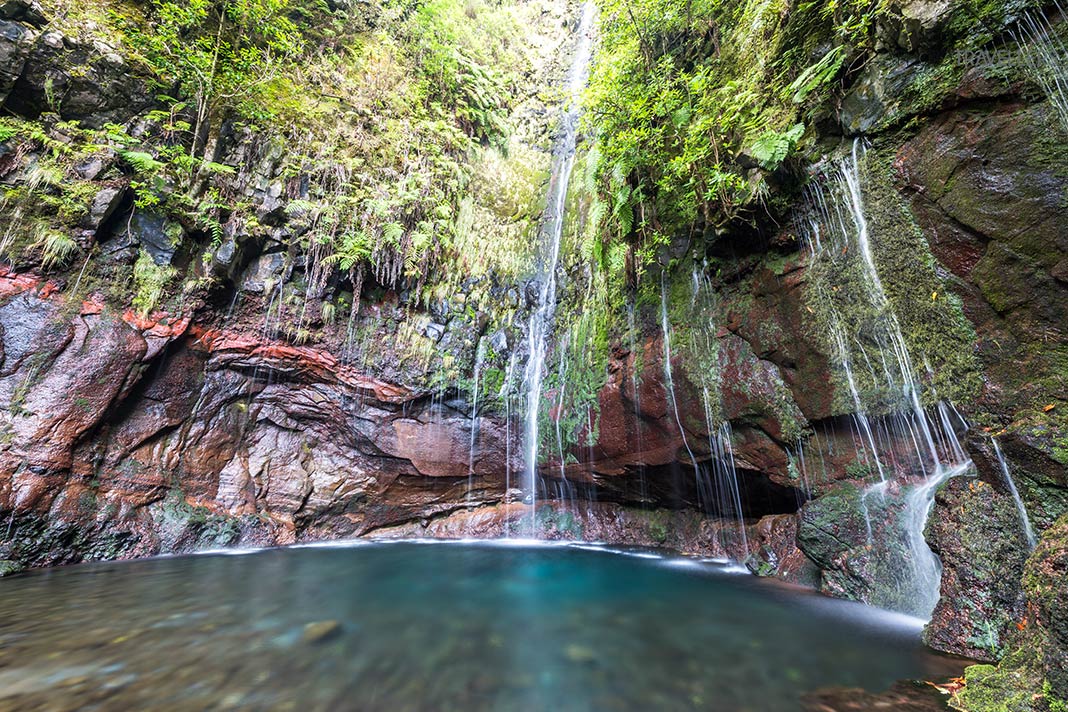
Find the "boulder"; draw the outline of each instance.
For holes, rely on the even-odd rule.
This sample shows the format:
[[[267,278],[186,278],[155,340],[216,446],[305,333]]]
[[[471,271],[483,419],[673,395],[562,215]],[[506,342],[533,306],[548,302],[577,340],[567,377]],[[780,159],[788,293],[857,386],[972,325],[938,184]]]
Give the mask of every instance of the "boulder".
[[[109,122],[126,123],[133,116],[151,107],[154,101],[149,81],[128,64],[114,49],[100,42],[87,44],[64,36],[57,32],[50,32],[41,36],[25,58],[25,64],[3,106],[10,113],[36,120],[44,112],[55,112],[65,120],[76,120],[91,128],[97,128]]]
[[[36,38],[36,33],[20,23],[6,19],[0,19],[0,106],[4,106],[7,99],[18,79],[21,75]]]
[[[937,493],[935,508],[927,532],[927,541],[942,563],[941,598],[923,635],[927,644],[937,649],[977,660],[992,661],[1000,658],[1017,624],[1023,617],[1024,598],[1019,585],[1029,550],[1021,520],[1011,496],[1005,491],[978,479],[953,479]]]

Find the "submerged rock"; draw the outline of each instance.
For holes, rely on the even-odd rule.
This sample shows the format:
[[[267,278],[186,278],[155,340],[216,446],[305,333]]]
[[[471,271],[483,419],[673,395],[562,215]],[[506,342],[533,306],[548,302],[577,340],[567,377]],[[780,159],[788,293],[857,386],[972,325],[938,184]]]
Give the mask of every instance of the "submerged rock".
[[[306,624],[303,629],[302,640],[305,643],[312,644],[324,642],[334,638],[342,633],[342,626],[337,620],[324,620]]]

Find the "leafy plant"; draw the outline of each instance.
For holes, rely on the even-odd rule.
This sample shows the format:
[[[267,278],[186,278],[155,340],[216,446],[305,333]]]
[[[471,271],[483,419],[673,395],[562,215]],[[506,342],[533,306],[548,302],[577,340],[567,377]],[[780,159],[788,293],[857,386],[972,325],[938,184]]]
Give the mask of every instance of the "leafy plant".
[[[844,46],[836,46],[830,50],[815,64],[805,69],[789,87],[793,102],[800,105],[814,92],[822,88],[837,75],[840,70],[845,58]]]
[[[804,133],[804,124],[796,124],[787,131],[782,133],[772,131],[764,134],[753,144],[751,151],[753,156],[764,169],[775,170],[787,157],[796,146],[798,141]]]
[[[157,265],[149,253],[142,249],[135,263],[133,272],[134,284],[136,292],[133,298],[133,306],[143,316],[147,316],[158,304],[162,298],[166,287],[176,276],[177,272],[173,267]]]
[[[120,152],[120,156],[137,172],[143,174],[153,174],[163,168],[165,164],[159,161],[150,153],[139,151],[126,150]]]
[[[81,250],[76,241],[67,234],[58,231],[48,230],[41,236],[43,251],[42,265],[47,268],[63,266],[67,261]]]

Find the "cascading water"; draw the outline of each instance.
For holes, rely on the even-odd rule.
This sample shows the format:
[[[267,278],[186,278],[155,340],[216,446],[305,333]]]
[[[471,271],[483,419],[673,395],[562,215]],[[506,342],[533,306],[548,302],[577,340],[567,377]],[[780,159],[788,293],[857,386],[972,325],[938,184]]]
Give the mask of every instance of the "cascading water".
[[[880,278],[872,248],[872,237],[865,209],[862,181],[863,147],[857,141],[850,156],[841,161],[827,182],[810,190],[811,221],[807,241],[813,265],[850,273],[856,291],[848,296],[831,296],[840,288],[817,284],[817,296],[827,311],[831,339],[853,405],[858,461],[869,463],[880,482],[868,487],[860,498],[872,542],[870,507],[873,500],[885,505],[895,473],[905,482],[911,473],[920,472],[919,482],[907,482],[900,514],[896,517],[901,529],[897,536],[903,549],[896,565],[900,581],[884,583],[898,588],[897,605],[909,613],[928,617],[938,601],[941,565],[924,540],[923,532],[937,489],[949,478],[966,472],[972,463],[959,443],[955,429],[964,421],[949,404],[939,401],[930,412],[923,406],[923,390],[896,314]],[[885,416],[873,422],[856,378],[858,361],[881,392]],[[862,323],[848,323],[838,307],[839,300],[851,297],[862,305]],[[877,358],[871,359],[871,350],[877,351]]]
[[[1039,12],[1024,13],[1020,21],[1016,39],[1022,47],[1021,55],[1025,62],[1031,79],[1041,87],[1053,106],[1063,129],[1068,133],[1068,49],[1058,35],[1056,30],[1045,16]],[[1059,4],[1055,3],[1061,22],[1068,22],[1068,15]]]
[[[467,498],[470,505],[472,498],[473,479],[475,472],[474,468],[477,449],[477,442],[481,421],[479,415],[479,405],[480,385],[485,356],[484,340],[480,339],[477,346],[473,372],[472,397],[470,420],[469,452],[468,465],[468,483]]]
[[[732,433],[730,423],[725,421],[718,425],[709,386],[702,387],[703,414],[708,435],[709,460],[701,463],[690,443],[681,417],[675,385],[673,361],[673,331],[668,310],[668,289],[666,277],[661,278],[661,320],[664,380],[669,407],[693,468],[700,509],[733,522],[737,532],[737,541],[720,541],[724,548],[738,561],[744,561],[749,555],[749,545],[741,494],[731,441]],[[704,310],[705,305],[701,303],[702,289],[708,283],[696,267],[692,274],[692,296],[690,307],[695,324],[707,322],[707,329],[697,331],[707,336],[707,341],[699,347],[706,352],[716,354],[713,336],[716,330]]]
[[[1026,508],[1012,477],[1010,469],[996,438],[991,436],[992,445],[1007,486],[1012,496],[1020,517],[1023,531],[1031,551],[1037,546],[1037,539],[1031,524]]]
[[[668,310],[667,281],[662,275],[661,284],[661,318],[664,378],[669,402],[675,421],[697,478],[699,494],[701,490],[701,470],[696,457],[689,444],[686,432],[681,419],[676,396],[673,371],[672,332]]]
[[[633,400],[633,413],[635,428],[636,451],[644,454],[640,391],[640,377],[639,373],[637,344],[638,330],[635,311],[635,306],[633,302],[628,304],[627,309],[629,347],[634,359],[630,377]],[[640,465],[638,470],[639,482],[639,495],[643,505],[648,499],[648,489],[644,464]]]
[[[528,359],[524,374],[524,389],[526,396],[524,443],[524,495],[531,505],[536,504],[539,439],[538,424],[549,339],[553,327],[557,298],[557,274],[569,184],[575,161],[579,122],[581,114],[580,98],[587,80],[592,56],[592,27],[596,7],[592,2],[586,2],[583,9],[567,85],[569,92],[552,166],[549,201],[546,209],[540,272],[540,288],[536,304],[528,325]],[[533,532],[534,515],[532,506],[531,527]]]

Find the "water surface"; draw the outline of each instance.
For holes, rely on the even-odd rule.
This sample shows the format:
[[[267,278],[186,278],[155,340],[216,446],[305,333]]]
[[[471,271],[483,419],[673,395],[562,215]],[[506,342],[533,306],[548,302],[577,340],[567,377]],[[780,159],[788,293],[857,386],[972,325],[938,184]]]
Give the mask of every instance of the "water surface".
[[[697,562],[606,553],[572,547],[394,543],[345,547],[274,549],[243,555],[208,555],[65,567],[0,580],[0,710],[359,710],[363,711],[448,710],[796,710],[800,694],[826,686],[859,686],[879,691],[899,679],[943,674],[945,661],[923,651],[915,620],[779,586]]]

